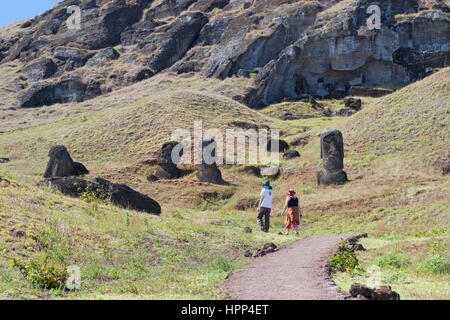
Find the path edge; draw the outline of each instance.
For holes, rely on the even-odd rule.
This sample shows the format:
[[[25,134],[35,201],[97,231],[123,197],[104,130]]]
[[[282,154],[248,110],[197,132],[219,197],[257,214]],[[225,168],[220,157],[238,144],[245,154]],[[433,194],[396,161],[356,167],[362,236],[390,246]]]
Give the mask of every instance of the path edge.
[[[351,296],[349,292],[344,290],[336,284],[332,277],[333,274],[331,266],[327,263],[322,268],[322,270],[325,276],[325,280],[327,281],[329,286],[337,291],[338,296],[338,300],[347,300],[351,298]],[[367,238],[369,234],[365,233],[364,233],[356,235],[348,236],[341,238],[346,242],[356,242],[362,238]],[[330,256],[330,257],[336,253],[337,253],[338,249],[337,247]]]
[[[324,275],[326,281],[330,288],[336,289],[338,300],[346,300],[351,298],[351,295],[346,291],[339,287],[332,278],[332,269],[328,263],[322,266],[322,271]],[[219,290],[225,295],[224,301],[231,301],[235,300],[231,294],[232,293],[225,291],[225,287],[227,280],[237,271],[233,268],[227,275],[224,282]],[[341,239],[347,242],[356,242],[362,238],[367,238],[369,234],[365,233],[354,235],[342,235]],[[337,246],[330,255],[329,257],[337,253],[338,249]],[[277,250],[281,250],[290,245],[285,245]]]

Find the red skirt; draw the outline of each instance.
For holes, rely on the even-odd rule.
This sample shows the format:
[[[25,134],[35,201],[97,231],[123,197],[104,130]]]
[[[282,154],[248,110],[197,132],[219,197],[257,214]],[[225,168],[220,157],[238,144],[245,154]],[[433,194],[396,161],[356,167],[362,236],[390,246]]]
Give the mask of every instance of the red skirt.
[[[291,225],[295,228],[299,225],[300,222],[299,207],[289,207],[288,210],[285,220],[285,224],[288,229],[292,226]]]

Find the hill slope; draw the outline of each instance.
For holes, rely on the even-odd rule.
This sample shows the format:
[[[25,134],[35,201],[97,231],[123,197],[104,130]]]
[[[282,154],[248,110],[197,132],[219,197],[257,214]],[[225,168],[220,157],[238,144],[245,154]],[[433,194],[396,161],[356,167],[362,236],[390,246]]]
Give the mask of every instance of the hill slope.
[[[296,239],[277,235],[282,226],[282,218],[273,217],[274,232],[244,234],[242,228],[255,225],[253,211],[239,211],[234,208],[239,199],[256,197],[262,179],[241,172],[241,166],[222,167],[225,179],[233,183],[227,187],[199,183],[192,174],[175,181],[146,182],[145,176],[156,168],[140,162],[151,156],[169,136],[171,128],[192,127],[192,121],[201,119],[205,125],[225,130],[235,118],[259,125],[266,124],[283,130],[283,139],[290,141],[303,137],[308,144],[298,148],[301,158],[281,162],[281,177],[273,181],[276,197],[274,215],[280,210],[285,190],[292,187],[299,191],[305,215],[301,236],[317,233],[369,233],[371,237],[363,243],[370,249],[360,257],[367,267],[391,250],[396,257],[409,255],[409,262],[397,268],[383,269],[383,282],[387,281],[405,298],[448,298],[448,273],[436,274],[425,269],[430,255],[435,254],[448,258],[449,231],[448,206],[449,178],[433,166],[439,156],[448,156],[449,67],[436,74],[382,98],[364,98],[365,106],[361,112],[349,118],[322,118],[282,121],[252,110],[220,93],[246,83],[182,79],[168,75],[162,75],[89,102],[86,106],[73,103],[44,108],[50,115],[37,116],[36,110],[22,110],[27,124],[20,123],[21,112],[17,111],[5,122],[10,130],[0,135],[0,156],[11,158],[10,163],[2,164],[0,193],[1,269],[0,287],[4,298],[32,297],[51,298],[57,296],[76,298],[108,297],[171,298],[221,298],[220,288],[229,270],[245,262],[241,257],[244,250],[271,241],[280,245]],[[107,204],[68,198],[39,185],[50,145],[65,143],[74,157],[86,164],[93,174],[124,182],[159,201],[164,209],[161,217],[154,217],[112,207]],[[45,251],[55,263],[80,266],[84,282],[82,290],[69,293],[43,291],[31,288],[9,264],[9,257],[39,258]],[[351,181],[346,186],[316,187],[315,174],[320,166],[318,133],[327,128],[338,128],[343,132],[346,152],[345,166]],[[337,274],[337,281],[346,288],[350,280],[347,275]],[[369,274],[352,275],[364,283]],[[217,192],[208,200],[203,199],[212,192]]]
[[[287,189],[296,188],[305,212],[300,235],[370,233],[362,243],[369,250],[359,255],[363,269],[352,275],[338,273],[333,276],[345,291],[353,280],[365,283],[373,276],[369,271],[374,265],[380,268],[380,282],[389,284],[405,298],[449,299],[449,190],[450,75],[448,43],[449,1],[382,0],[382,29],[370,32],[365,24],[370,1],[224,0],[136,1],[64,0],[41,16],[0,28],[0,160],[0,184],[0,298],[82,298],[139,298],[143,299],[224,298],[220,289],[229,271],[245,264],[244,251],[261,247],[267,241],[281,246],[297,239],[278,235],[284,220],[279,216]],[[246,166],[230,165],[219,166],[228,185],[201,184],[195,176],[196,165],[186,165],[187,173],[179,179],[149,182],[146,177],[157,169],[151,160],[176,129],[192,130],[196,121],[202,121],[203,129],[276,128],[301,157],[280,162],[280,176],[272,179],[275,195],[271,233],[243,233],[244,226],[256,229],[254,203],[263,179]],[[115,207],[94,197],[70,198],[41,185],[50,146],[65,144],[75,161],[84,163],[93,175],[124,183],[157,200],[163,208],[159,218]],[[79,291],[42,290],[32,287],[10,263],[11,257],[36,262],[44,256],[55,266],[79,265],[84,283]],[[343,132],[345,148],[345,169],[351,181],[343,186],[317,187],[316,175],[321,165],[319,132],[335,128]],[[338,110],[351,86],[403,88],[381,98],[361,97],[364,109],[350,117],[328,117],[306,98],[314,97],[327,108]],[[86,25],[76,32],[67,29],[68,5],[79,5]],[[286,121],[288,112],[298,116]]]

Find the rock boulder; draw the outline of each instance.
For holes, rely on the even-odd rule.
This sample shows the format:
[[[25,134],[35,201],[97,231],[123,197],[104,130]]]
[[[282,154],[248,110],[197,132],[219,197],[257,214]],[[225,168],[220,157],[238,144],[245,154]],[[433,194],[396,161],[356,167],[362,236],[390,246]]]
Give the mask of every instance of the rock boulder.
[[[55,74],[58,68],[54,61],[50,59],[46,58],[32,63],[25,67],[23,71],[27,78],[28,84],[30,84],[49,78]]]
[[[384,285],[373,288],[368,287],[364,285],[357,283],[353,283],[349,290],[350,295],[355,298],[362,297],[368,300],[400,300],[400,295],[396,292],[392,290],[391,286]]]
[[[352,109],[357,111],[361,110],[362,104],[362,103],[361,99],[351,98],[346,98],[344,101],[346,109],[347,108]]]
[[[288,160],[300,157],[300,153],[299,152],[295,150],[290,150],[292,151],[285,152],[283,155],[283,159]]]
[[[76,101],[79,102],[83,101],[88,87],[79,77],[71,76],[49,83],[36,83],[22,92],[18,97],[18,103],[21,108],[29,108],[38,107],[46,105],[51,105],[57,103],[63,103]]]

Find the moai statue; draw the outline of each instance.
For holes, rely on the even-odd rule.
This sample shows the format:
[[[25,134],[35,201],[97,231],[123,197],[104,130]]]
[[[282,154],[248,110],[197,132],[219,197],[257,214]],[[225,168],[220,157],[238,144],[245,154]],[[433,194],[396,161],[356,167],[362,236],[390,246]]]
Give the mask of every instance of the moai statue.
[[[50,149],[48,155],[50,158],[47,164],[46,170],[44,174],[44,178],[66,177],[73,176],[77,176],[82,175],[90,173],[83,164],[73,161],[66,147],[62,146],[55,146]]]
[[[344,155],[343,138],[342,133],[338,130],[328,130],[321,133],[321,157],[323,160],[323,168],[318,172],[317,181],[319,185],[344,184],[349,180],[345,171],[343,171],[344,167],[343,158],[344,160]]]
[[[178,168],[176,163],[174,163],[172,156],[173,149],[179,145],[179,143],[171,141],[163,144],[160,155],[158,158],[158,167],[155,176],[159,179],[177,179],[182,175],[182,171]],[[179,157],[181,158],[183,154],[183,149],[181,149],[179,153]]]
[[[222,184],[224,183],[221,172],[217,167],[216,161],[217,153],[217,143],[213,140],[203,140],[201,146],[198,151],[200,152],[200,163],[199,163],[197,176],[199,181],[211,183],[216,184]]]

